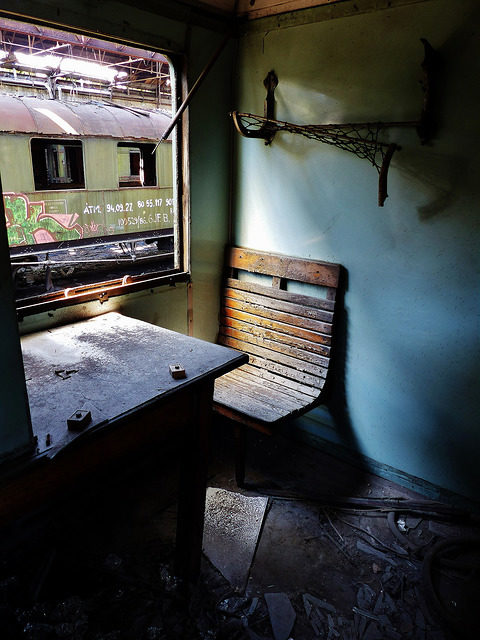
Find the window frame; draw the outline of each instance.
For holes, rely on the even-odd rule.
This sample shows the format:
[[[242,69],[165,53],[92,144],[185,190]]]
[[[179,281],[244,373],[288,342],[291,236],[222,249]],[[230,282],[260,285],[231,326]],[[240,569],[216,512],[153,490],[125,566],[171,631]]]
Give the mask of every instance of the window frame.
[[[85,177],[85,166],[84,145],[82,140],[73,139],[41,137],[33,136],[30,140],[30,150],[32,163],[34,186],[36,191],[77,190],[83,190],[86,188]],[[76,148],[81,151],[74,154],[76,163],[81,159],[81,171],[76,170],[82,180],[63,181],[59,179],[56,181],[51,180],[49,176],[50,170],[50,164],[53,159],[53,147],[61,147],[68,149]],[[70,153],[66,152],[66,163],[71,174],[72,157]],[[39,184],[39,173],[44,174],[45,181],[44,184]],[[41,168],[36,162],[41,163]]]
[[[190,281],[191,277],[190,250],[190,186],[188,135],[188,114],[183,113],[171,135],[172,144],[175,151],[173,155],[173,192],[176,203],[176,215],[174,219],[174,233],[176,240],[175,250],[179,267],[151,273],[146,276],[131,276],[127,273],[119,273],[118,278],[106,280],[99,279],[96,283],[83,285],[15,300],[18,319],[31,315],[96,300],[103,302],[113,297],[150,289],[155,287]],[[172,117],[188,93],[186,67],[186,57],[182,54],[169,52],[144,44],[144,50],[159,52],[168,57],[170,64],[172,91]],[[83,173],[85,184],[88,179],[85,164],[85,149],[82,143]],[[122,40],[114,38],[103,38],[107,41],[124,44]],[[83,189],[89,188],[86,183]],[[122,243],[127,239],[121,238]],[[68,28],[64,30],[74,32]],[[118,186],[119,190],[125,188]]]

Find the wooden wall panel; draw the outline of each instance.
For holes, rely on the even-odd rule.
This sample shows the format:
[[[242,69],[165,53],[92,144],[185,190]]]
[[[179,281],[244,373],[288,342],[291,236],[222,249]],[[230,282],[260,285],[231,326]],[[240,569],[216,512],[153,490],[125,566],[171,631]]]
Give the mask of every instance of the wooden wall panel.
[[[246,17],[250,19],[258,18],[296,10],[310,8],[321,5],[332,4],[346,1],[344,0],[238,0],[238,4],[235,0],[182,0],[187,4],[215,12],[227,14],[232,14],[236,11],[236,15]]]
[[[250,19],[258,18],[296,10],[310,8],[321,5],[332,4],[345,1],[346,0],[255,0],[253,4],[250,0],[239,0],[237,11],[237,15],[245,16]]]

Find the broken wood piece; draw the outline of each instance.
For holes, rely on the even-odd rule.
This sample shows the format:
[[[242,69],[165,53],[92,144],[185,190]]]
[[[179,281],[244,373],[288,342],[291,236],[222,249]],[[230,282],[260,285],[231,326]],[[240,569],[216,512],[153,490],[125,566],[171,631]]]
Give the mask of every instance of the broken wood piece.
[[[264,497],[248,497],[241,494],[212,487],[208,487],[206,494],[205,517],[203,540],[203,550],[208,559],[238,592],[243,592],[247,583],[249,573],[255,554],[268,503],[268,499]]]
[[[376,594],[370,585],[366,584],[362,584],[358,590],[357,595],[357,603],[359,608],[366,610],[370,609],[373,605],[375,600]]]
[[[332,614],[336,615],[336,610],[334,606],[324,600],[316,598],[308,593],[304,593],[302,597],[303,599],[303,605],[305,608],[305,612],[314,632],[317,637],[324,637],[324,633],[328,626],[328,638],[338,637],[340,635],[334,627]],[[328,613],[324,613],[320,609],[324,609]]]
[[[377,557],[394,566],[398,565],[393,558],[389,557],[387,554],[372,547],[366,543],[360,540],[357,540],[357,549],[363,552]]]
[[[264,596],[267,606],[270,618],[273,633],[275,640],[288,640],[296,618],[296,614],[286,593],[266,593]]]
[[[67,370],[63,369],[57,369],[54,374],[64,380],[69,379],[73,373],[77,373],[79,371],[76,369]]]
[[[313,596],[307,593],[303,595],[303,600],[306,611],[308,616],[307,606],[309,606],[311,611],[311,606],[316,606],[321,608],[333,614],[336,614],[336,611],[335,607],[326,601]]]
[[[233,616],[238,614],[242,610],[246,608],[250,603],[250,597],[233,596],[223,599],[217,606],[218,611],[225,615],[229,616]],[[258,603],[258,597],[257,600]]]

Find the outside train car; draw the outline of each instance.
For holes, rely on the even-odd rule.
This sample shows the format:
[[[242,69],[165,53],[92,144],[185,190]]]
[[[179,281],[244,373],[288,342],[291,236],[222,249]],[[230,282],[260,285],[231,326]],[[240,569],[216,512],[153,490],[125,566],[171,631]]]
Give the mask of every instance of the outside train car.
[[[167,139],[154,151],[156,143],[171,122],[170,116],[162,113],[101,103],[80,103],[5,95],[0,97],[0,168],[9,246],[13,257],[51,249],[144,239],[148,241],[172,236],[174,225],[174,183],[171,142]]]

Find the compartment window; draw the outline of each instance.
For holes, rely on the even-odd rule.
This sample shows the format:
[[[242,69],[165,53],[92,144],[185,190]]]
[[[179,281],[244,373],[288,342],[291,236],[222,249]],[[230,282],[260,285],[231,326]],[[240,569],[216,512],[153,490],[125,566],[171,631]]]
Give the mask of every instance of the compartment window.
[[[35,187],[37,191],[56,189],[85,189],[82,146],[81,141],[59,140],[32,139],[31,144],[32,159]]]
[[[154,153],[155,145],[151,144],[139,144],[123,142],[118,144],[117,149],[117,155],[119,179],[119,187],[157,186],[155,164],[155,157]]]

